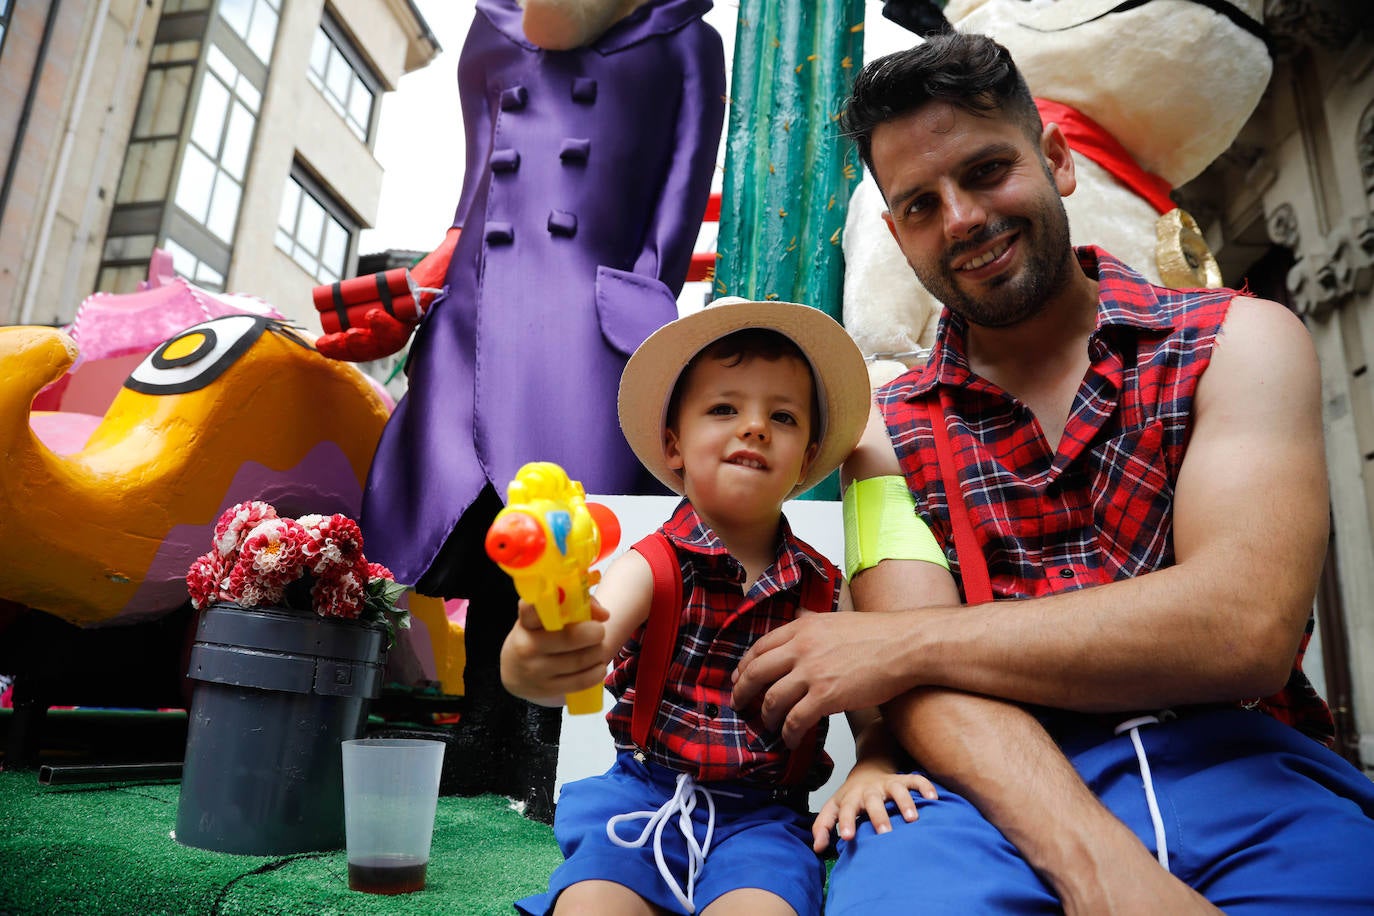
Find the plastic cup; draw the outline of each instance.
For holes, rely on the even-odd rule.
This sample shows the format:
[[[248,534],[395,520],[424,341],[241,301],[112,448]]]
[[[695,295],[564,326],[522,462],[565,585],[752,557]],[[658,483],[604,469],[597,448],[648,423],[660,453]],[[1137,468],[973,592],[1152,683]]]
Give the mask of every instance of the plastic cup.
[[[438,741],[412,739],[355,739],[342,742],[346,843],[350,890],[382,894],[403,894],[423,889],[430,852],[445,743]]]

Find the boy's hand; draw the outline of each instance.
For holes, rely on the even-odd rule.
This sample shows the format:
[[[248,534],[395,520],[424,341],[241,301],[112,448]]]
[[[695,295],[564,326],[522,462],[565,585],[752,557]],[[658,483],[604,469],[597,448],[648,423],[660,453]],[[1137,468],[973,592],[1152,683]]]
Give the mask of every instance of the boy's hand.
[[[859,815],[865,813],[877,834],[890,832],[891,826],[886,804],[890,798],[906,822],[914,822],[918,817],[917,807],[910,794],[913,790],[930,801],[937,798],[936,790],[927,778],[920,775],[895,772],[888,762],[875,760],[866,761],[860,760],[855,766],[841,787],[822,807],[812,827],[814,851],[822,853],[829,844],[831,828],[837,828],[840,839],[853,840]]]
[[[560,706],[565,695],[602,683],[608,662],[603,646],[605,638],[605,622],[610,615],[593,597],[590,602],[591,619],[566,625],[561,630],[549,631],[543,628],[533,605],[521,600],[519,604],[517,621],[504,642],[501,653],[501,673],[503,685],[512,694],[542,705]]]

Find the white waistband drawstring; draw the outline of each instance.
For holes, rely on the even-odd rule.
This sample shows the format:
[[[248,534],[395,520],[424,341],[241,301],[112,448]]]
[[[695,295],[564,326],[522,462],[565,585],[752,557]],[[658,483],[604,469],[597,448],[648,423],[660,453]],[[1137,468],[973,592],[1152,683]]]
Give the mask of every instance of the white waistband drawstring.
[[[1139,764],[1151,820],[1154,829],[1158,860],[1165,870],[1169,872],[1167,841],[1162,818],[1154,789],[1150,766],[1139,733],[1139,726],[1160,723],[1162,717],[1154,715],[1145,715],[1130,719],[1116,726],[1114,732],[1117,736],[1129,731]]]
[[[658,870],[681,905],[690,913],[696,912],[693,901],[695,881],[708,854],[714,830],[715,804],[712,791],[696,783],[690,774],[680,772],[677,776],[675,793],[655,811],[644,810],[614,816],[607,821],[606,829],[609,839],[617,845],[626,848],[642,848],[648,841],[649,833],[653,832],[653,846]],[[677,814],[678,826],[686,841],[688,857],[685,892],[670,871],[665,860],[662,847],[662,837],[665,827],[674,814]],[[707,819],[704,841],[698,843],[694,834],[691,816],[697,804],[696,797],[698,793],[706,799]],[[616,827],[620,822],[645,818],[648,822],[635,840],[626,840],[617,835]]]

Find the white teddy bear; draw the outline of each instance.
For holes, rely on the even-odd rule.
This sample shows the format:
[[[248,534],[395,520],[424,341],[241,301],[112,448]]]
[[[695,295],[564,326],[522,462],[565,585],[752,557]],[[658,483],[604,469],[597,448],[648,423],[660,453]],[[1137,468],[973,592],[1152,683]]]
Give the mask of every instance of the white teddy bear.
[[[1125,178],[1152,189],[1154,204],[1088,156],[1069,130],[1079,186],[1065,201],[1074,244],[1098,244],[1159,284],[1185,286],[1220,285],[1219,272],[1191,218],[1172,207],[1166,192],[1196,177],[1231,144],[1258,104],[1273,67],[1259,25],[1263,0],[1151,0],[1135,6],[1120,0],[950,0],[945,15],[959,31],[988,34],[1010,50],[1034,95],[1073,108],[1110,135],[1105,140],[1086,123],[1086,141],[1109,147],[1118,143],[1135,163],[1114,166]],[[852,196],[844,236],[845,269],[843,322],[868,358],[873,385],[886,383],[922,358],[921,349],[932,345],[940,304],[917,282],[880,217],[885,205],[871,177],[866,175]]]

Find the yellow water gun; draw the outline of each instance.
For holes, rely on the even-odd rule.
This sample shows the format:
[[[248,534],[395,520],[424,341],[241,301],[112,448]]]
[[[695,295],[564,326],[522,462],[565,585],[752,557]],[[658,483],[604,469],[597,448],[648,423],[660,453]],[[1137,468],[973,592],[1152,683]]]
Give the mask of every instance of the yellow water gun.
[[[494,519],[485,538],[485,551],[512,579],[520,597],[533,605],[545,630],[559,630],[566,624],[590,619],[590,587],[599,581],[600,573],[589,568],[613,552],[621,536],[618,520],[607,506],[587,502],[581,482],[571,480],[561,466],[551,462],[530,462],[521,467],[507,489],[507,504]],[[587,714],[602,711],[602,686],[598,684],[565,697],[570,714]]]

